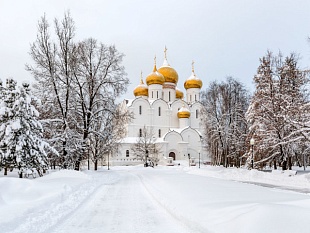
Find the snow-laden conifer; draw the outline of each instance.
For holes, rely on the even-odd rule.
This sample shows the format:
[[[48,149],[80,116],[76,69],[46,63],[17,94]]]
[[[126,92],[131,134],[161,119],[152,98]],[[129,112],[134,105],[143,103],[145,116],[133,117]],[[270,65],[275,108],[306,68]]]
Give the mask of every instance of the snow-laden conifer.
[[[6,167],[17,167],[21,174],[29,169],[33,170],[34,169],[40,172],[46,169],[48,165],[47,156],[47,150],[57,153],[43,139],[43,129],[41,124],[38,119],[39,115],[38,112],[32,103],[33,99],[30,93],[29,84],[25,83],[21,86],[20,90],[16,90],[16,82],[11,79],[7,79],[7,86],[4,92],[4,100],[1,105],[0,112],[1,127],[0,128],[0,144],[1,152],[6,162]]]

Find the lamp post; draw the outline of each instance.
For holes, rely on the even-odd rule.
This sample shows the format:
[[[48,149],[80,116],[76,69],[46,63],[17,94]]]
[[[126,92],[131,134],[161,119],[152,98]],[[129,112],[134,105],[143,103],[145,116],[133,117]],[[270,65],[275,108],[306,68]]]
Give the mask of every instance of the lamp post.
[[[255,142],[254,138],[251,138],[250,140],[250,144],[252,148],[252,152],[251,163],[251,167],[253,170],[254,166],[254,160],[253,162],[254,158],[254,146]]]
[[[89,153],[90,143],[90,139],[88,138],[87,137],[86,141],[88,156],[88,170],[90,170],[90,166],[89,157]]]
[[[189,168],[190,166],[190,154],[188,154],[189,164]]]

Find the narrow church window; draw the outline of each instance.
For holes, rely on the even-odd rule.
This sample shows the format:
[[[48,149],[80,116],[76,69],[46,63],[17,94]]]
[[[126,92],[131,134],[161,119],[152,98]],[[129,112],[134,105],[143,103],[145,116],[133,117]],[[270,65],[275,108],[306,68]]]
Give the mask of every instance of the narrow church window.
[[[129,150],[126,150],[126,157],[129,157]]]
[[[198,109],[196,109],[196,119],[198,119],[198,115],[199,113]]]
[[[192,100],[192,96],[190,94],[190,103]]]
[[[197,98],[195,93],[195,101],[197,101]]]
[[[153,90],[152,92],[152,99],[153,97]]]
[[[159,98],[158,91],[157,92],[157,100]]]
[[[158,134],[159,139],[161,136],[161,129],[159,129]]]
[[[169,96],[169,101],[171,101],[171,94],[169,90],[169,94],[168,98]]]
[[[161,107],[159,107],[158,110],[158,115],[161,116]]]
[[[139,137],[142,137],[142,129],[139,129]]]
[[[140,104],[139,109],[139,114],[142,115],[142,106]]]

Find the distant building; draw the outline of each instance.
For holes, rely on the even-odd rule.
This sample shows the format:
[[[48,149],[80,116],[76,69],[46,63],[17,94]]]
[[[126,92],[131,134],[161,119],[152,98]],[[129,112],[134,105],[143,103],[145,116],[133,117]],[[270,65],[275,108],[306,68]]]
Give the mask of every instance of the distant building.
[[[207,155],[205,150],[202,145],[202,132],[200,111],[202,107],[200,100],[200,93],[203,83],[196,75],[194,71],[194,66],[192,63],[192,75],[185,81],[184,86],[186,90],[186,100],[183,100],[184,95],[182,91],[177,88],[178,80],[178,74],[175,69],[170,66],[167,60],[165,48],[164,64],[157,70],[156,59],[153,70],[146,78],[146,85],[144,82],[141,73],[140,83],[133,91],[135,98],[130,100],[126,98],[122,104],[122,108],[127,109],[133,113],[134,118],[127,126],[127,134],[120,144],[117,152],[113,157],[111,161],[113,165],[130,165],[141,164],[142,160],[137,160],[131,149],[132,145],[136,143],[144,127],[152,130],[154,134],[155,142],[160,148],[161,153],[157,155],[161,163],[165,163],[168,157],[172,157],[175,160],[188,160],[189,156],[197,161],[200,155],[201,160],[207,160]]]

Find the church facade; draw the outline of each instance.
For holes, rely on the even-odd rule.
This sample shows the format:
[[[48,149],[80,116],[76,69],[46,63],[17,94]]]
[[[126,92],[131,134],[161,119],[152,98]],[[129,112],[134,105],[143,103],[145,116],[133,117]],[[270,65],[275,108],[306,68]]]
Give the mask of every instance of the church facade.
[[[144,83],[141,73],[140,83],[133,91],[135,99],[125,99],[122,103],[120,107],[133,113],[133,119],[126,126],[126,135],[120,143],[117,151],[110,160],[113,165],[135,165],[144,163],[138,159],[131,149],[142,135],[142,130],[147,129],[152,131],[152,142],[156,144],[160,150],[157,156],[160,164],[165,164],[169,160],[189,160],[189,158],[198,162],[198,160],[203,161],[207,160],[207,155],[202,143],[203,132],[202,128],[200,111],[202,107],[200,100],[200,93],[202,86],[202,82],[196,75],[192,63],[192,72],[189,78],[185,81],[184,86],[186,90],[186,97],[183,93],[177,86],[178,82],[178,74],[174,68],[170,66],[167,60],[165,48],[165,56],[163,64],[158,70],[156,66],[156,58],[153,70],[146,78]]]

